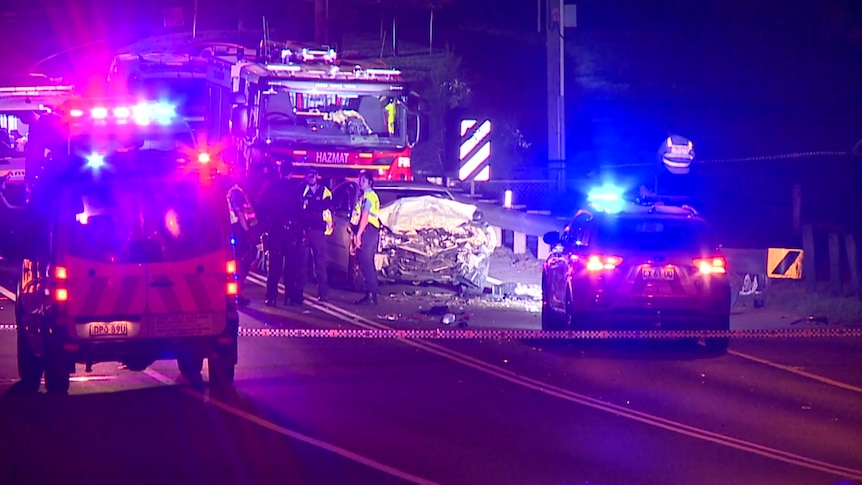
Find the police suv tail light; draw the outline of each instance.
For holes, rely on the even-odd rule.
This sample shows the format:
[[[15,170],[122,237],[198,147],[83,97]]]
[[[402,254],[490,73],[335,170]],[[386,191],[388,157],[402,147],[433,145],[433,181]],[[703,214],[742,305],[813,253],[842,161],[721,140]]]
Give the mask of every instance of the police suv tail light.
[[[616,256],[594,255],[588,256],[586,267],[588,271],[595,271],[612,270],[618,267],[622,262],[622,258]]]
[[[228,282],[226,287],[227,295],[232,296],[237,296],[238,294],[238,282],[232,281],[233,282]]]
[[[230,260],[226,262],[226,272],[229,276],[229,277],[237,273],[237,262],[234,260]]]
[[[726,274],[727,271],[725,258],[721,257],[713,257],[709,258],[698,258],[693,260],[693,264],[697,268],[699,273],[704,275],[713,274]]]
[[[68,291],[66,288],[57,288],[54,293],[55,299],[58,302],[64,302],[68,301],[69,296]]]

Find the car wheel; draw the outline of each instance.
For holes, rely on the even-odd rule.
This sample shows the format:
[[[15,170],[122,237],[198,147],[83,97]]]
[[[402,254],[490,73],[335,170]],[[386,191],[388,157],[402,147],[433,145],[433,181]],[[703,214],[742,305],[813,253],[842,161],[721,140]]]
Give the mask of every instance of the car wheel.
[[[726,354],[729,347],[730,339],[729,337],[713,337],[704,339],[704,349],[707,355],[718,356]],[[722,332],[729,332],[730,328],[730,317],[728,314],[727,316],[719,317],[717,324],[711,327],[713,329]]]
[[[554,331],[564,329],[564,320],[549,304],[547,293],[545,278],[543,276],[542,287],[542,304],[541,319],[542,331]]]
[[[17,332],[17,365],[22,389],[31,392],[37,392],[40,386],[44,369],[41,357],[34,354],[30,343],[21,326],[19,326]]]

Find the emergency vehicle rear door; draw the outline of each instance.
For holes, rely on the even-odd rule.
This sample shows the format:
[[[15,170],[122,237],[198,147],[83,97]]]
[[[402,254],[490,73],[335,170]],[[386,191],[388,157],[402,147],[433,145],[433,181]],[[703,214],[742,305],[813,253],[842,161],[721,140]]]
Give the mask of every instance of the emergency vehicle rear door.
[[[177,184],[160,188],[158,194],[153,195],[150,208],[164,231],[159,258],[147,262],[147,283],[148,319],[155,337],[189,337],[214,335],[222,332],[226,324],[227,301],[228,241],[225,210],[226,202],[211,191],[194,184]]]

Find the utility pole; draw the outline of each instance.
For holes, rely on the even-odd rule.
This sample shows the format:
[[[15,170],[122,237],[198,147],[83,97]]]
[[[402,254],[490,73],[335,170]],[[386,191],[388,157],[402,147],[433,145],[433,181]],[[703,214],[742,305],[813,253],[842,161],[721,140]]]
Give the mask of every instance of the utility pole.
[[[314,15],[315,21],[314,38],[316,44],[325,45],[329,44],[329,0],[314,0]]]
[[[539,18],[545,18],[544,27],[546,35],[547,76],[548,118],[548,158],[549,178],[557,183],[557,190],[564,190],[566,177],[566,135],[565,112],[565,51],[564,40],[566,27],[574,27],[574,5],[569,5],[568,13],[564,0],[545,0],[545,16],[539,14]]]

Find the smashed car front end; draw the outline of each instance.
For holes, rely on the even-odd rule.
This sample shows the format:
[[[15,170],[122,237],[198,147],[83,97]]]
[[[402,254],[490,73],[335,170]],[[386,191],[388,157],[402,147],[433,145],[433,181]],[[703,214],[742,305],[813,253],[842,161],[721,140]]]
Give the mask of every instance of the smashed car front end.
[[[453,230],[438,228],[419,229],[408,233],[397,233],[385,230],[381,234],[381,243],[377,258],[377,265],[383,278],[392,281],[452,284],[482,288],[488,275],[490,256],[493,251],[494,232],[483,223],[466,223]]]
[[[395,231],[388,229],[381,231],[380,245],[376,260],[376,265],[382,278],[394,282],[429,283],[463,286],[480,289],[484,287],[490,265],[490,257],[496,245],[496,235],[492,228],[485,223],[471,221],[449,228],[437,227],[416,228],[405,231]]]

